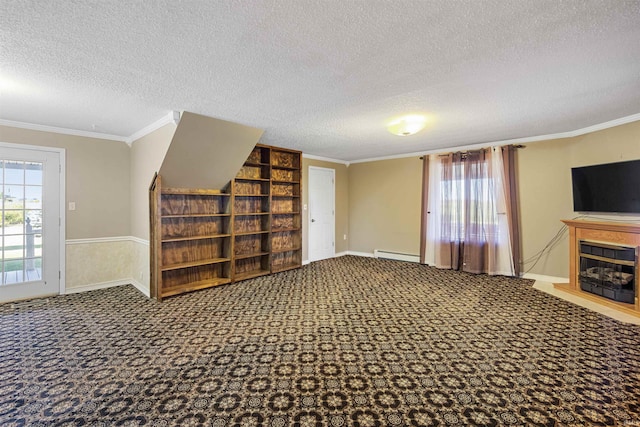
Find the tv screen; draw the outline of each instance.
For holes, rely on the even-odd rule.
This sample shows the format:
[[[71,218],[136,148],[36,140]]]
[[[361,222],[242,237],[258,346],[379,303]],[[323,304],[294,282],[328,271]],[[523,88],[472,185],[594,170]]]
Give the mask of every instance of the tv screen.
[[[582,167],[572,168],[572,179],[574,211],[579,212],[626,213],[640,213],[640,160],[629,161]]]

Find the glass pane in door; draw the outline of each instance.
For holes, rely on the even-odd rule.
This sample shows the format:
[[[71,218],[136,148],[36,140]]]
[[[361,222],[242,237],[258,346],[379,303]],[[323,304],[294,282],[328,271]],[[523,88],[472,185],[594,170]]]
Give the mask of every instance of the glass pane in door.
[[[1,278],[0,284],[3,285],[42,280],[42,222],[43,208],[42,204],[43,184],[43,162],[0,160],[0,178],[2,190],[2,224]]]

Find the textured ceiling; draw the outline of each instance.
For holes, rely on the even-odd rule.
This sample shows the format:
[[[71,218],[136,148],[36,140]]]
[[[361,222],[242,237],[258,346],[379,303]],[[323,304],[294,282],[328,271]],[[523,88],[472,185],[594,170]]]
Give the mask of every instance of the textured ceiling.
[[[640,113],[640,0],[539,0],[531,1],[479,0],[351,0],[225,1],[3,0],[0,4],[0,119],[128,137],[174,110],[184,110],[264,129],[263,143],[299,149],[313,155],[352,160],[571,131]],[[383,125],[389,117],[408,112],[424,112],[432,118],[428,130],[404,139],[387,133]]]

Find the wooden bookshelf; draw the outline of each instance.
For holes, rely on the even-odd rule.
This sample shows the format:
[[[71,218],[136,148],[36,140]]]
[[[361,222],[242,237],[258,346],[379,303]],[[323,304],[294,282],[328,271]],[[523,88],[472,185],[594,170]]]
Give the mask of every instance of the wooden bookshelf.
[[[302,259],[301,196],[301,152],[258,144],[253,150],[233,180],[222,191],[197,189],[162,188],[161,176],[156,175],[150,188],[151,242],[151,296],[159,300],[168,296],[248,279],[300,267]]]
[[[236,176],[232,184],[234,198],[233,221],[234,244],[233,248],[233,277],[235,281],[244,280],[270,274],[270,195],[270,147],[257,145],[253,150]]]
[[[272,259],[271,266],[272,272],[282,271],[300,267],[302,258],[301,249],[302,240],[301,225],[301,154],[295,151],[272,147],[271,152],[271,210],[272,214],[271,231]]]
[[[192,189],[162,188],[161,176],[156,175],[150,188],[151,242],[151,296],[159,300],[165,297],[193,290],[231,282],[231,256],[230,207],[231,196],[230,192]]]

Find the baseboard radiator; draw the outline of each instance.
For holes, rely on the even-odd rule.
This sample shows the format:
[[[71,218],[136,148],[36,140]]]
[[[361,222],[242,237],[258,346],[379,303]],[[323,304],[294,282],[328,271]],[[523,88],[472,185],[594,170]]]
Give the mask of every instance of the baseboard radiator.
[[[420,259],[418,255],[407,254],[403,253],[387,251],[383,250],[375,249],[374,252],[374,257],[377,258],[395,260],[419,263]]]

